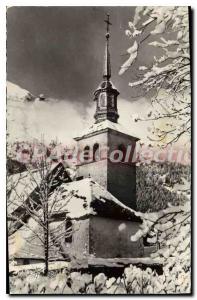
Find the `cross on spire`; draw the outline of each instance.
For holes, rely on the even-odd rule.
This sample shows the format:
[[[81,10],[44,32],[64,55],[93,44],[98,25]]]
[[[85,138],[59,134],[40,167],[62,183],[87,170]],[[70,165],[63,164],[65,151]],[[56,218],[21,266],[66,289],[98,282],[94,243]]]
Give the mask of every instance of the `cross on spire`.
[[[109,19],[110,17],[109,13],[108,15],[107,13],[107,20],[104,20],[104,22],[105,22],[107,26],[106,27],[106,34],[107,32],[106,37],[107,38],[109,38],[109,26],[112,25],[112,24]]]
[[[107,27],[106,28],[106,35],[105,33],[106,41],[105,51],[104,64],[103,77],[105,80],[109,80],[111,76],[111,66],[110,61],[109,44],[109,36],[110,38],[109,30],[109,26],[112,25],[109,19],[109,14],[107,14],[107,19],[103,21],[106,23]]]

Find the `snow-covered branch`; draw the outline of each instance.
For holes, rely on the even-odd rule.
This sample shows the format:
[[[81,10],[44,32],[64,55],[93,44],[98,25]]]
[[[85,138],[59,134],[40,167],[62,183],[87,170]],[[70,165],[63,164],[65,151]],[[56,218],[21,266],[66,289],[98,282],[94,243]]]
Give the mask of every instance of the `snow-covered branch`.
[[[129,82],[129,86],[145,93],[150,93],[155,95],[151,98],[154,116],[148,116],[147,120],[155,121],[159,119],[169,118],[169,124],[171,118],[176,120],[171,122],[174,126],[174,130],[168,131],[168,128],[161,128],[157,121],[153,123],[156,130],[152,130],[153,137],[150,140],[160,141],[160,145],[166,145],[176,142],[184,135],[190,132],[190,126],[187,127],[183,126],[190,118],[191,101],[190,96],[191,92],[190,73],[190,60],[189,37],[189,16],[187,7],[137,7],[135,13],[133,20],[128,22],[128,28],[125,33],[129,37],[132,46],[127,51],[129,57],[121,66],[119,74],[122,75],[126,72],[134,70],[137,78]],[[137,60],[145,46],[150,53],[150,57],[147,64],[140,65],[138,74],[136,72]],[[176,102],[186,97],[189,98],[184,108],[182,102],[182,113],[180,114],[178,109],[174,109],[175,104],[180,105]],[[162,95],[163,91],[168,95],[164,104]],[[163,136],[162,131],[166,131]],[[138,118],[143,120],[147,118]],[[158,105],[160,106],[159,112]]]

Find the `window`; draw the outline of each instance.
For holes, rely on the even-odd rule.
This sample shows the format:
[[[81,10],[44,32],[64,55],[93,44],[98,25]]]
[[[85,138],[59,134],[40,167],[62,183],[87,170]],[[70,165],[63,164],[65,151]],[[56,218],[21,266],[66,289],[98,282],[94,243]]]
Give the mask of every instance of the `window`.
[[[101,93],[100,98],[100,106],[102,107],[106,107],[106,94],[105,93]]]
[[[90,157],[90,147],[89,146],[85,146],[84,151],[84,161],[89,161]]]
[[[97,143],[95,143],[93,147],[93,161],[98,161],[99,159],[99,144]]]
[[[69,218],[66,222],[65,227],[65,242],[68,243],[72,243],[72,222]]]
[[[114,96],[112,94],[109,99],[109,105],[112,109],[113,108],[115,103],[114,102]]]
[[[29,259],[25,258],[23,260],[23,264],[25,265],[30,264]]]

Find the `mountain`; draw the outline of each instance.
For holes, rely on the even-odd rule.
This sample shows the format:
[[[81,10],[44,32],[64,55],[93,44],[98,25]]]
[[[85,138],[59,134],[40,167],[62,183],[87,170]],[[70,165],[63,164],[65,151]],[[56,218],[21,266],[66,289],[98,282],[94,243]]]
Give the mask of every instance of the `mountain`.
[[[35,96],[31,94],[28,90],[24,89],[19,86],[8,81],[7,82],[7,101],[17,101],[21,102],[28,101],[33,101],[37,98]]]
[[[27,90],[9,81],[7,83],[7,133],[8,143],[27,141],[31,141],[35,139],[41,139],[41,136],[47,142],[56,139],[65,143],[69,142],[73,142],[72,137],[75,136],[78,129],[83,127],[83,123],[84,121],[79,111],[79,107],[80,105],[72,103],[68,101],[49,98],[45,98],[43,94],[37,97]],[[74,118],[76,127],[72,126]]]

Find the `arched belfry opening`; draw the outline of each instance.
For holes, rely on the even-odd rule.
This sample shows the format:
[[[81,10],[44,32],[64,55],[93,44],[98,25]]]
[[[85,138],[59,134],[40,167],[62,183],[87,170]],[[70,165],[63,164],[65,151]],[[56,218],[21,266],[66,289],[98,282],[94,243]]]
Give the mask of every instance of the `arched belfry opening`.
[[[100,157],[99,149],[99,145],[100,144],[96,143],[93,145],[93,161],[98,161]]]
[[[88,162],[90,159],[90,146],[86,145],[84,148],[83,153],[83,158],[84,162]]]

